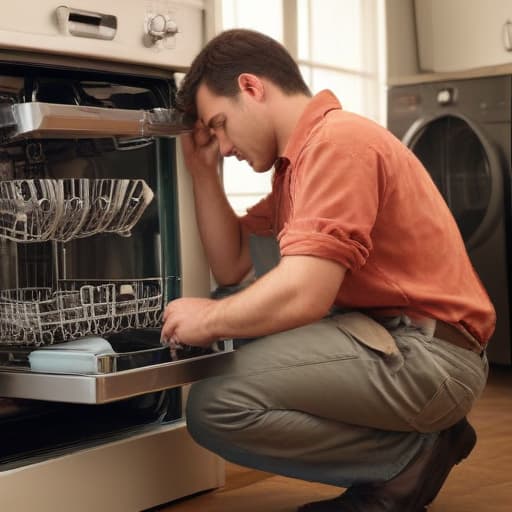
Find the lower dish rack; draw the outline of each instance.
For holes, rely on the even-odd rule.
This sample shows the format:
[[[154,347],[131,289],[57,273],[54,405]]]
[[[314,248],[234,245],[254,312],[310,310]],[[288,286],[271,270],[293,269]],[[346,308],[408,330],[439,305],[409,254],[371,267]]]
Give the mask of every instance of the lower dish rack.
[[[163,291],[163,281],[160,277],[151,279],[113,280],[107,282],[76,280],[59,280],[57,290],[49,288],[25,288],[6,290],[0,290],[0,344],[37,346],[72,340],[90,335],[104,335],[132,328],[145,328],[158,326],[161,318]]]

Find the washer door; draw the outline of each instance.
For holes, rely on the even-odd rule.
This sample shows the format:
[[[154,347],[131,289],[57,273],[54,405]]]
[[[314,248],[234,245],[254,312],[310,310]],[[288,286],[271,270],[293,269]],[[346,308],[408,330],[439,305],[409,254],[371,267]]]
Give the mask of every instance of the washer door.
[[[499,215],[503,210],[503,177],[500,159],[495,149],[473,123],[464,117],[451,114],[422,119],[413,124],[404,137],[403,141],[416,155],[424,165],[442,194],[455,218],[468,250],[475,248],[484,242],[492,232]]]

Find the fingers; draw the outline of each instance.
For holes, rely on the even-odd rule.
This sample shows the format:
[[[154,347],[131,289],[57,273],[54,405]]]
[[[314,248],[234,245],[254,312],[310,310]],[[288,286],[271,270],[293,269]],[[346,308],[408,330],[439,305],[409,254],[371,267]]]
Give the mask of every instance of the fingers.
[[[164,310],[162,318],[162,322],[165,324],[166,321],[170,314],[171,304],[171,302],[169,302],[166,306]]]
[[[162,339],[160,344],[168,346],[171,350],[180,350],[184,348],[178,337],[175,334],[168,339]]]
[[[218,142],[215,136],[211,134],[210,130],[201,123],[197,123],[193,133],[184,134],[180,136],[180,141],[186,167],[192,175],[200,175],[203,173],[210,173],[215,174],[218,168],[219,148]]]
[[[161,344],[169,347],[172,362],[173,361],[177,361],[179,358],[179,351],[183,350],[183,346],[176,335],[172,335],[170,339],[161,339]]]
[[[161,334],[161,342],[168,343],[175,334],[175,330],[176,326],[172,321],[170,317],[169,319],[167,319],[162,327]]]
[[[211,132],[209,128],[204,125],[201,121],[198,121],[194,128],[193,136],[195,142],[198,147],[203,147],[209,145],[212,141],[214,137]]]
[[[177,340],[175,332],[176,325],[172,315],[171,314],[171,302],[166,307],[164,311],[163,318],[163,325],[161,331],[161,343],[167,345],[174,336]]]
[[[182,149],[183,153],[186,155],[193,153],[195,150],[195,145],[193,133],[187,133],[180,135],[179,140],[180,138],[180,142]]]
[[[184,152],[193,152],[200,148],[207,146],[216,138],[212,135],[211,130],[204,125],[201,121],[197,121],[194,126],[193,132],[189,133],[182,134],[180,137],[181,144]]]
[[[164,324],[162,328],[161,334],[160,343],[169,347],[172,361],[177,361],[179,358],[179,351],[183,349],[183,346],[176,332],[176,327],[171,314],[171,304],[167,304],[169,305],[165,309],[163,319],[164,317]]]

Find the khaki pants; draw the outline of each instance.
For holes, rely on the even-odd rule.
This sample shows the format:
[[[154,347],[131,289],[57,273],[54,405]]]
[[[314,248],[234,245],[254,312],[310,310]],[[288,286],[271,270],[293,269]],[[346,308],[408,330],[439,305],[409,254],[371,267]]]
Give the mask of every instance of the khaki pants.
[[[187,405],[187,421],[189,430],[198,443],[235,463],[297,478],[347,487],[356,483],[387,480],[399,473],[419,451],[437,438],[437,432],[450,426],[466,415],[485,386],[488,369],[486,357],[423,334],[416,328],[402,326],[390,332],[398,350],[381,352],[372,340],[365,340],[350,333],[343,327],[343,315],[335,315],[314,324],[254,340],[238,349],[229,374],[199,382],[192,386]]]

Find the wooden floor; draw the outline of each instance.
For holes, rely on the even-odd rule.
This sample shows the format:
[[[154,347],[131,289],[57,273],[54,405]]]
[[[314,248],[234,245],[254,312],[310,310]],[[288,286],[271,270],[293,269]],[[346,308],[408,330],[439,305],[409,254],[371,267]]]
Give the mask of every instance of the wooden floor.
[[[478,434],[478,443],[470,457],[459,466],[455,467],[438,497],[430,507],[428,512],[512,512],[512,369],[492,368],[487,388],[469,417]],[[341,492],[338,488],[268,474],[228,464],[226,486],[215,491],[189,498],[158,508],[158,512],[293,512],[301,503],[334,496]]]

